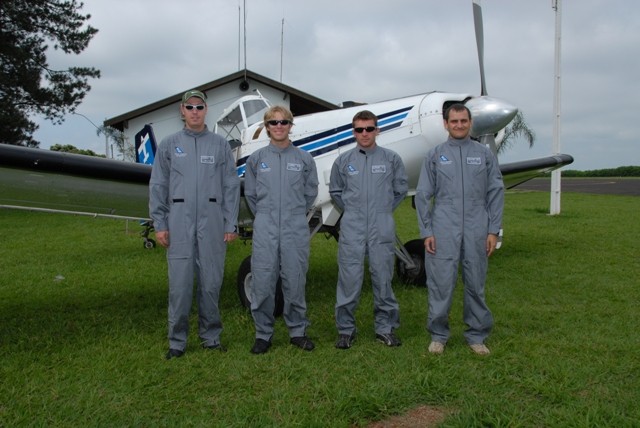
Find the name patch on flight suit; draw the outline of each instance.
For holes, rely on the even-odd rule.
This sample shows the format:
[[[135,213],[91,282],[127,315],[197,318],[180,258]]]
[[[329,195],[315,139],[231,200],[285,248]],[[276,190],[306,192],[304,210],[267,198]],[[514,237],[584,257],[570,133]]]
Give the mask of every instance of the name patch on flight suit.
[[[204,164],[214,164],[215,162],[214,156],[208,156],[202,155],[204,156],[201,156],[200,162]]]
[[[287,170],[290,171],[294,171],[298,172],[302,171],[302,167],[300,164],[292,163],[287,163]]]
[[[372,174],[386,173],[386,165],[382,164],[384,165],[372,165],[372,169],[371,170]]]
[[[186,154],[181,147],[176,147],[175,150],[176,154],[175,152],[176,157],[185,157],[186,155]]]
[[[481,165],[481,158],[479,157],[467,157],[466,161],[467,165]]]
[[[347,171],[348,175],[355,175],[359,174],[359,172],[353,165],[349,164],[347,166]]]
[[[265,162],[261,162],[259,166],[258,172],[270,172],[271,170],[271,169]]]

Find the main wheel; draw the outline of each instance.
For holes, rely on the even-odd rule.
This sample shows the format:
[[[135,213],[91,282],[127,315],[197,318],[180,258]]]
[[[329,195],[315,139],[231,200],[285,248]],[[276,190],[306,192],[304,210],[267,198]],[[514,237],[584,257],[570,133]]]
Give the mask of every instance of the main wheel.
[[[242,262],[238,270],[237,283],[237,289],[241,305],[250,311],[251,308],[251,284],[252,280],[251,267],[251,256],[247,256]],[[284,300],[282,290],[282,285],[281,280],[279,277],[276,286],[276,291],[274,313],[275,318],[283,314]]]
[[[425,287],[426,285],[425,256],[424,240],[420,239],[417,239],[406,242],[404,247],[411,257],[412,260],[416,267],[411,269],[400,259],[396,257],[396,272],[399,278],[406,284],[415,285]]]

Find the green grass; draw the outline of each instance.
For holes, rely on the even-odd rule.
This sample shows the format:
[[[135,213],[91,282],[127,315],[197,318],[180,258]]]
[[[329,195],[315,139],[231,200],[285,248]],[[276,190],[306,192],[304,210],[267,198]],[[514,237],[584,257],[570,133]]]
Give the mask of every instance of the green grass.
[[[389,349],[374,341],[371,290],[367,279],[358,313],[359,339],[350,351],[336,351],[333,311],[337,273],[335,242],[320,235],[313,239],[307,291],[308,314],[312,322],[309,332],[318,346],[312,354],[290,347],[282,319],[277,322],[273,348],[263,357],[249,354],[254,335],[252,317],[238,305],[235,274],[242,259],[250,253],[250,245],[235,241],[229,248],[221,304],[227,354],[200,350],[193,315],[189,348],[183,358],[166,361],[166,264],[163,250],[144,251],[137,224],[120,221],[39,213],[0,210],[0,426],[311,426],[362,426],[424,404],[450,409],[443,426],[638,426],[640,394],[640,319],[638,315],[640,259],[639,227],[640,198],[563,193],[561,216],[548,216],[549,193],[510,192],[506,199],[504,246],[491,260],[486,296],[497,323],[488,343],[493,355],[485,358],[474,356],[463,343],[460,286],[452,309],[452,338],[444,355],[437,357],[426,353],[426,290],[396,283],[395,290],[401,306],[401,348]],[[407,200],[397,213],[398,231],[404,241],[417,236],[415,214]]]

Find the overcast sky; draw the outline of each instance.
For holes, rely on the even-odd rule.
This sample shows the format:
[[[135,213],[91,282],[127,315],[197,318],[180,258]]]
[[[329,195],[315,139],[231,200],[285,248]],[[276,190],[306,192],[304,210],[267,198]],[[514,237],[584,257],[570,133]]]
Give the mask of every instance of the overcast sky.
[[[373,102],[437,90],[441,91],[480,94],[480,81],[471,0],[335,0],[311,1],[289,0],[246,0],[246,68],[335,104],[348,100]],[[244,48],[239,48],[239,21],[244,21],[243,0],[85,0],[83,12],[91,14],[90,25],[100,30],[81,56],[50,55],[50,65],[57,69],[80,65],[100,68],[103,77],[92,81],[92,89],[76,111],[85,116],[69,115],[63,125],[54,126],[42,120],[35,137],[45,149],[54,144],[70,144],[104,154],[104,142],[89,121],[99,126],[105,120],[232,73],[245,67]],[[640,164],[640,146],[638,134],[640,83],[640,3],[636,0],[562,0],[561,119],[561,152],[573,155],[576,161],[568,168],[584,170]],[[499,160],[504,163],[552,154],[555,15],[551,0],[483,0],[485,67],[488,93],[517,105],[538,137],[532,150],[521,140]],[[284,32],[283,54],[281,58],[281,36]],[[216,118],[207,118],[211,127]]]

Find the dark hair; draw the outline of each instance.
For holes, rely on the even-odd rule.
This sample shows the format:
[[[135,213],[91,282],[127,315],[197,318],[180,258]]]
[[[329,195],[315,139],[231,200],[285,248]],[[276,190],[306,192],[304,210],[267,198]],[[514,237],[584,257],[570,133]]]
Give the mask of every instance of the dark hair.
[[[377,117],[375,114],[368,110],[362,110],[355,114],[352,120],[352,125],[354,125],[357,120],[365,121],[370,120],[374,120],[374,124],[377,128]]]
[[[448,121],[449,117],[449,113],[450,111],[454,111],[459,112],[466,111],[468,115],[468,117],[471,121],[471,113],[469,109],[464,105],[460,103],[457,103],[450,106],[444,111],[443,115],[444,121]]]

